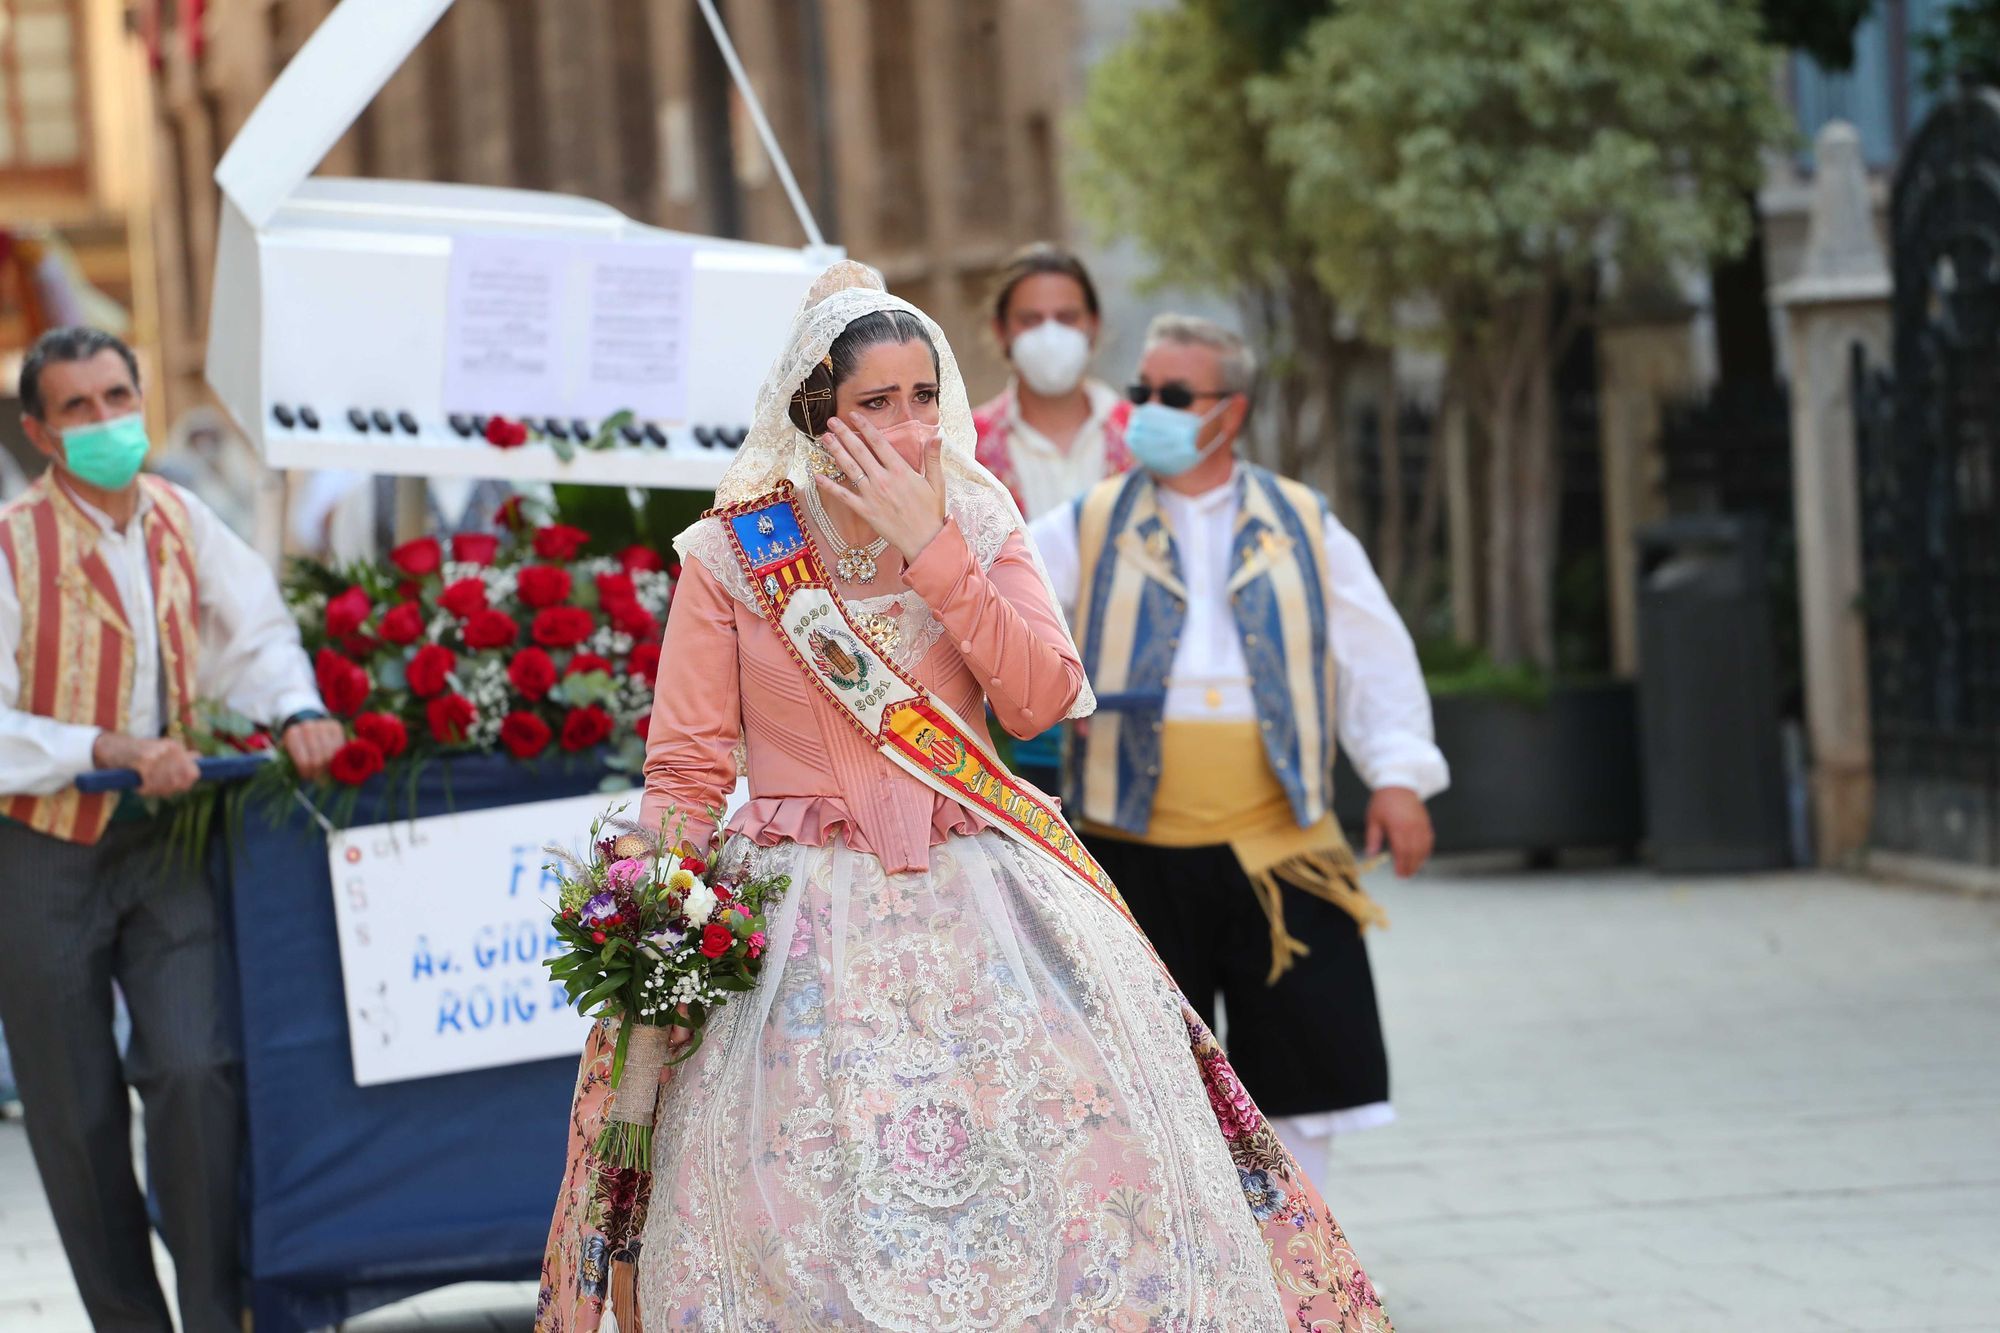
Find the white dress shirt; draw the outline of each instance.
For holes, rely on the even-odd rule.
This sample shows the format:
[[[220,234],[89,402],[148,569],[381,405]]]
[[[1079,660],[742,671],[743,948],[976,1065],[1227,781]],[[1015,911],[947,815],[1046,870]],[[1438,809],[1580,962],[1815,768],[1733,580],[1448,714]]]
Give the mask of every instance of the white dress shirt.
[[[1100,382],[1091,379],[1084,383],[1092,412],[1066,450],[1020,417],[1017,386],[1010,386],[1007,412],[1009,425],[1008,457],[1026,517],[1032,519],[1063,506],[1105,477],[1107,448],[1104,428],[1110,415],[1121,400],[1121,394]]]
[[[1358,540],[1329,514],[1324,528],[1331,585],[1327,590],[1329,640],[1336,666],[1336,719],[1339,743],[1370,790],[1403,786],[1427,799],[1448,787],[1449,769],[1434,740],[1430,703],[1412,640]],[[1221,486],[1194,497],[1156,487],[1161,516],[1174,536],[1188,598],[1185,624],[1170,671],[1165,716],[1172,720],[1238,721],[1256,718],[1248,668],[1227,593],[1238,506],[1235,476]],[[1073,612],[1080,578],[1077,531],[1071,508],[1061,507],[1030,524],[1059,598]]]
[[[322,706],[296,626],[264,561],[207,506],[184,489],[174,488],[188,511],[199,598],[197,614],[201,645],[197,681],[198,698],[214,700],[254,721],[272,725],[300,710]],[[93,768],[92,749],[101,728],[63,722],[19,710],[21,610],[14,573],[0,552],[0,794],[48,795],[71,784],[77,775]],[[160,661],[157,617],[141,522],[137,513],[120,533],[109,517],[71,494],[81,510],[104,530],[97,551],[108,568],[133,631],[134,672],[129,707],[129,734],[151,738],[162,734]],[[151,502],[141,495],[141,512]]]

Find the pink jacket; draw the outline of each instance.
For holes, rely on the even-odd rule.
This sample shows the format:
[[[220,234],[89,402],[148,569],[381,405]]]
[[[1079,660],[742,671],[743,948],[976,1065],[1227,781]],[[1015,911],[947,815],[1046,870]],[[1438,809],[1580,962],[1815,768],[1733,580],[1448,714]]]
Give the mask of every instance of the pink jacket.
[[[723,805],[736,780],[732,752],[740,735],[746,745],[751,799],[729,825],[764,846],[788,840],[818,846],[839,833],[853,849],[875,854],[889,873],[924,870],[930,848],[954,833],[975,833],[989,826],[983,818],[925,787],[880,755],[802,673],[779,635],[756,611],[739,602],[697,561],[687,562],[669,615],[647,747],[641,821],[652,829],[669,809],[687,811],[693,827],[702,827],[705,809]],[[902,582],[929,606],[945,630],[916,668],[916,678],[962,717],[977,721],[986,702],[1011,734],[1032,737],[1063,718],[1081,690],[1084,671],[1018,532],[1010,538],[989,568],[982,570],[955,522],[950,522],[902,573]],[[894,548],[884,555],[884,586],[897,576]]]
[[[1015,391],[1011,386],[974,410],[975,456],[1012,493],[1017,505],[1023,512],[1027,511],[1011,457],[1010,436],[1015,410]],[[1106,475],[1122,474],[1132,468],[1134,460],[1124,439],[1133,409],[1131,401],[1122,400],[1110,410],[1104,422]]]

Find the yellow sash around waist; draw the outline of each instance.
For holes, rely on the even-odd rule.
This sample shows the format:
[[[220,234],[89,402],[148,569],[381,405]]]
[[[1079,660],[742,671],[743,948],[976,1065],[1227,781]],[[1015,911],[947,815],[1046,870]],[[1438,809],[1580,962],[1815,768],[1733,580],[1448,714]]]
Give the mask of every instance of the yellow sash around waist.
[[[1271,983],[1309,950],[1285,928],[1282,892],[1285,883],[1337,905],[1352,915],[1362,928],[1388,925],[1387,913],[1359,887],[1357,860],[1331,813],[1309,827],[1297,826],[1289,799],[1269,764],[1256,721],[1168,721],[1163,725],[1160,778],[1146,834],[1141,838],[1095,823],[1083,826],[1091,834],[1162,847],[1231,846],[1245,872],[1269,921],[1272,946]]]

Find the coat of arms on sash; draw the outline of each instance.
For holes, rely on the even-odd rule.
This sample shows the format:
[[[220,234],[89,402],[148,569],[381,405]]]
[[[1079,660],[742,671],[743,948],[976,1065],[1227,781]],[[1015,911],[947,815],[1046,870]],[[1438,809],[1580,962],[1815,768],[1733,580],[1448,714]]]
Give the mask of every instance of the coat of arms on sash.
[[[933,728],[923,727],[918,733],[915,739],[916,746],[927,754],[935,772],[941,775],[954,775],[963,770],[966,762],[966,751],[956,738],[941,734]]]
[[[807,635],[807,643],[815,664],[830,681],[843,689],[852,690],[866,687],[870,670],[869,660],[862,654],[859,644],[839,629],[815,628]]]

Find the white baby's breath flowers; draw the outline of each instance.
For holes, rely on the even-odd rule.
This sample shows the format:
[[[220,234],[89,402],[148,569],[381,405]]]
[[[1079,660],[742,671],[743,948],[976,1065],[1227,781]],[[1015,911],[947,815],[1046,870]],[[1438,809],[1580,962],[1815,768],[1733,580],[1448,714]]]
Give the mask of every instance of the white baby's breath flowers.
[[[486,567],[479,570],[479,576],[485,585],[490,603],[499,603],[515,596],[517,581],[515,571],[508,569]]]
[[[487,749],[497,743],[500,729],[510,701],[510,686],[505,661],[496,656],[481,660],[469,670],[461,673],[464,691],[476,709],[476,717],[467,732],[468,743]]]
[[[672,579],[663,571],[640,571],[632,575],[635,595],[640,604],[657,618],[662,617],[666,614],[671,595]]]

